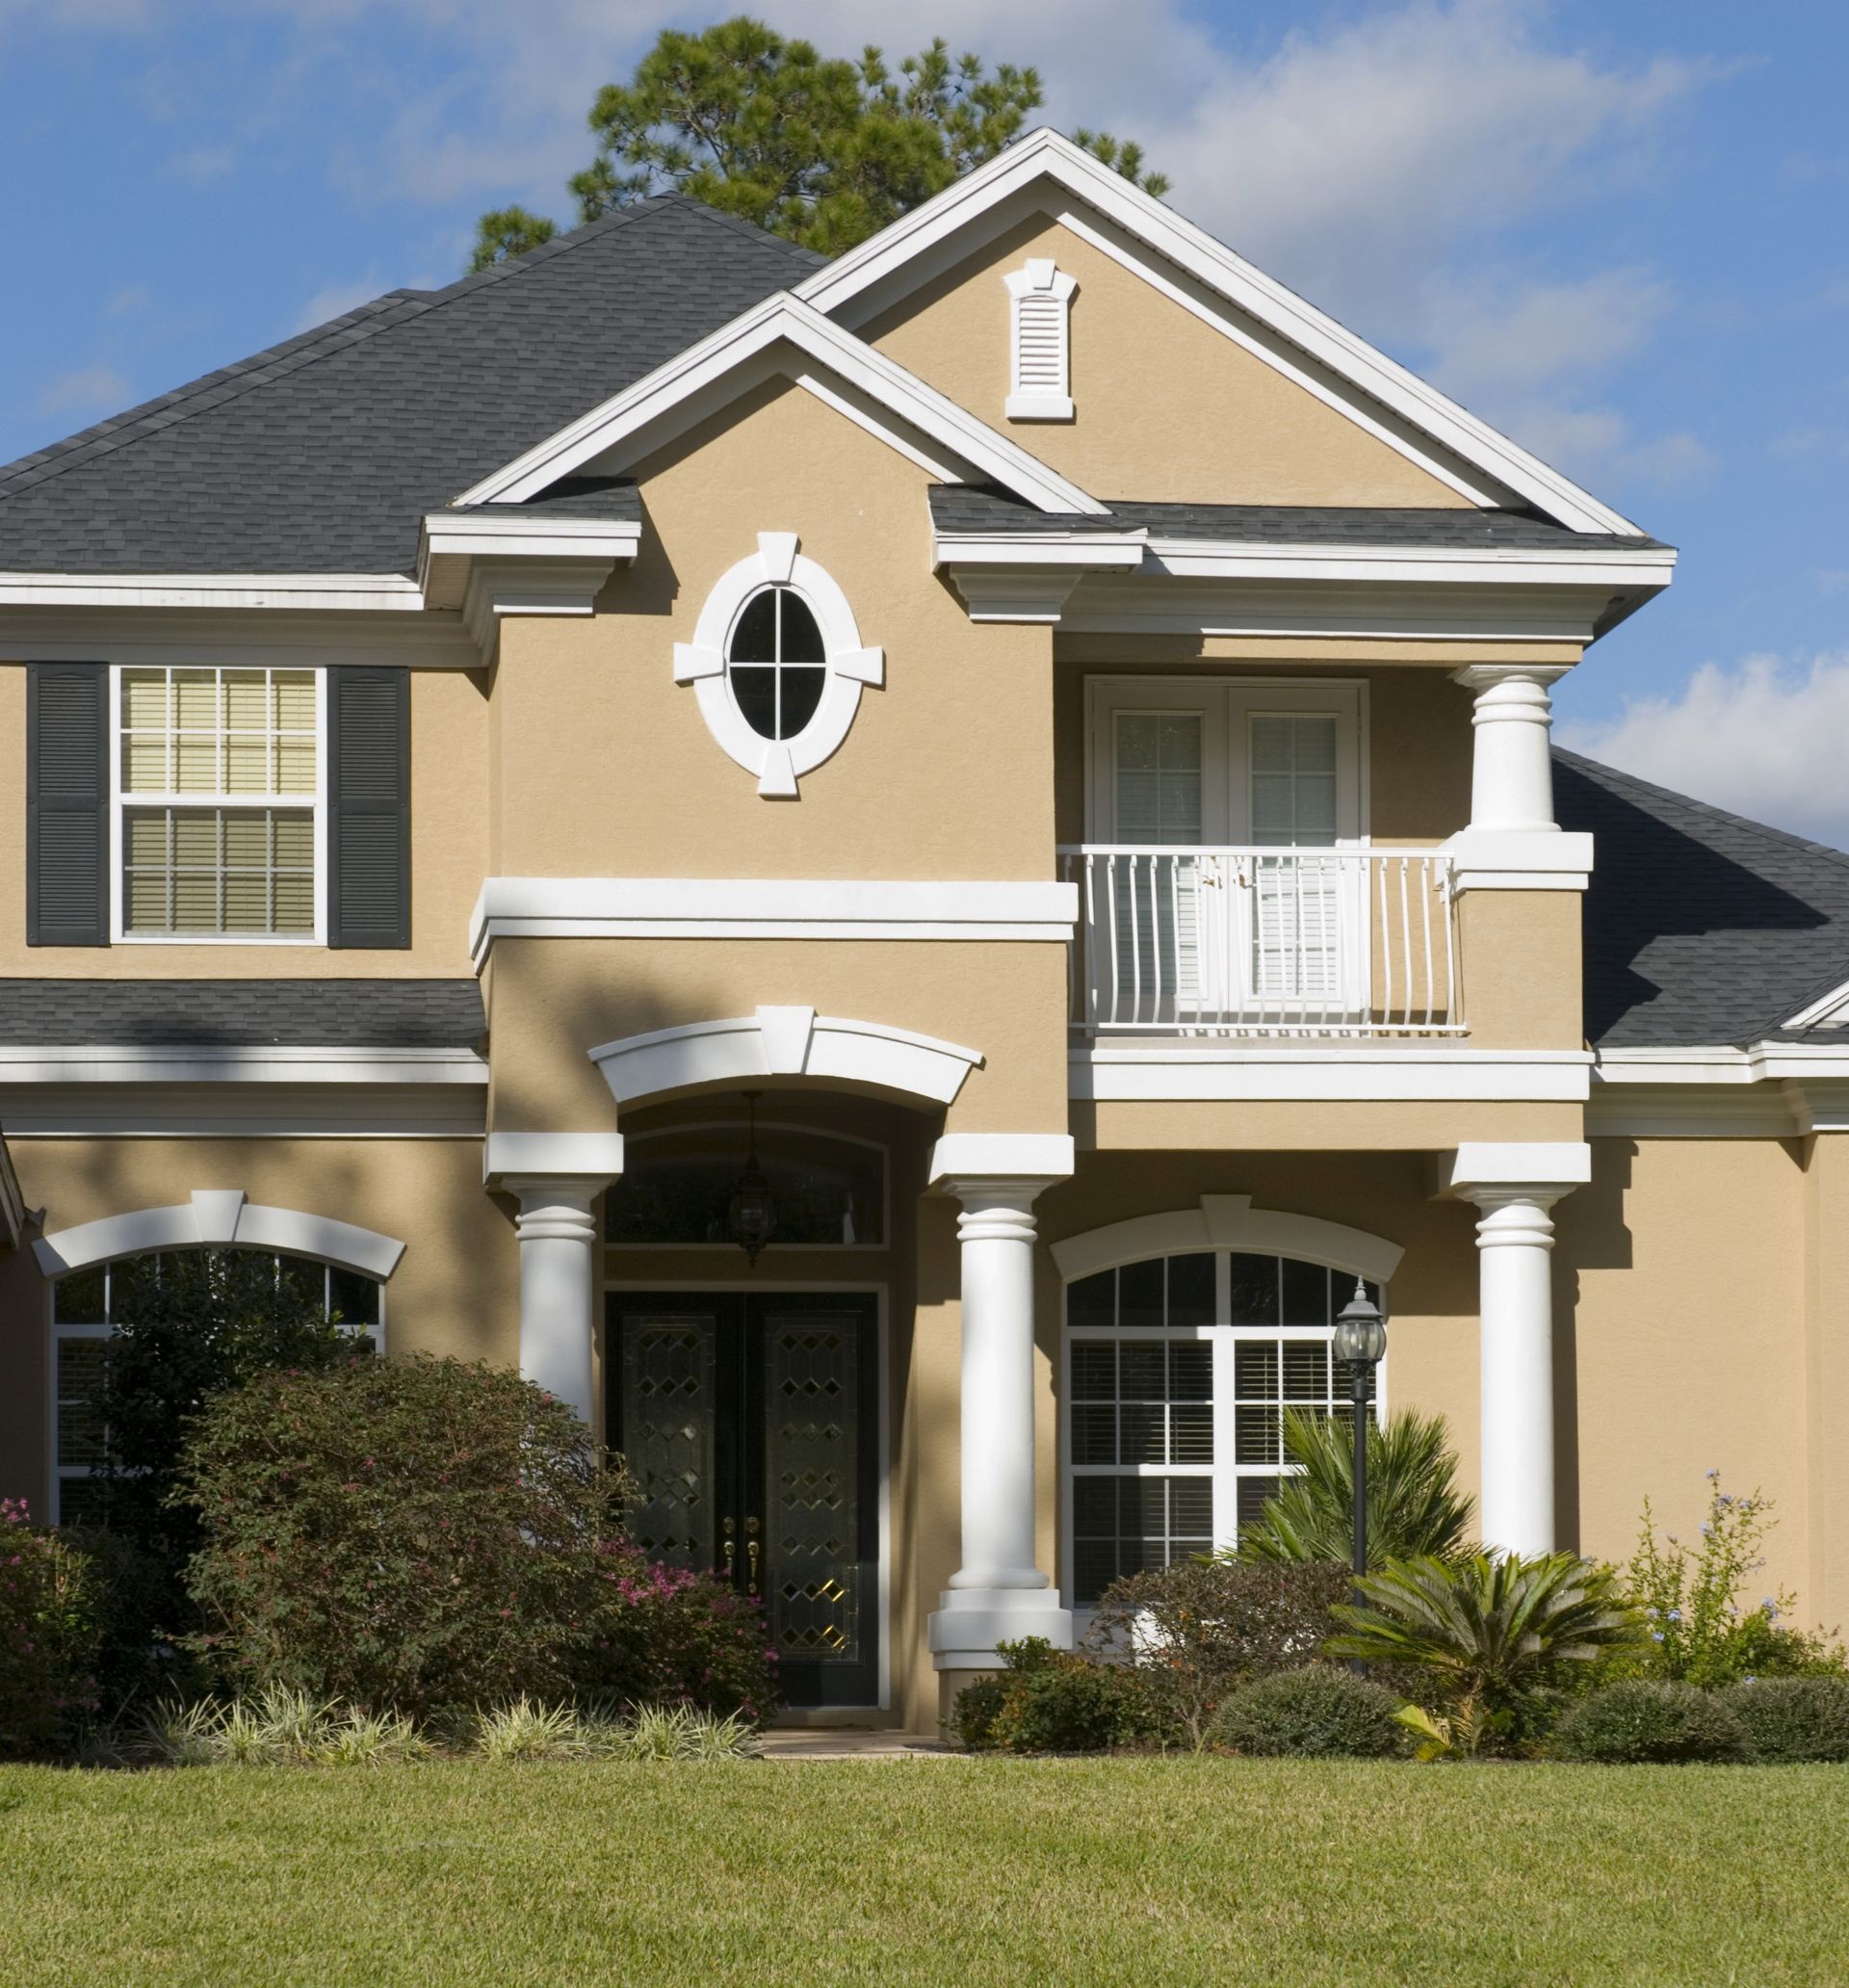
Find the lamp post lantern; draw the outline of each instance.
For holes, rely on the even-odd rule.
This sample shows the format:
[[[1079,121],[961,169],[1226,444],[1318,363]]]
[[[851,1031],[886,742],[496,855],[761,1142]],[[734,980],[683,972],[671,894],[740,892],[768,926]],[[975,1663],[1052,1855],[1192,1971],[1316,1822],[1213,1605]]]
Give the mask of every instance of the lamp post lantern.
[[[1352,1520],[1354,1600],[1359,1607],[1366,1599],[1360,1584],[1367,1573],[1367,1432],[1373,1373],[1386,1349],[1386,1328],[1379,1308],[1368,1299],[1363,1281],[1358,1278],[1353,1297],[1337,1318],[1333,1339],[1333,1356],[1347,1365],[1352,1407],[1353,1464],[1352,1473]],[[1356,1659],[1351,1666],[1357,1674],[1365,1673],[1365,1663]]]

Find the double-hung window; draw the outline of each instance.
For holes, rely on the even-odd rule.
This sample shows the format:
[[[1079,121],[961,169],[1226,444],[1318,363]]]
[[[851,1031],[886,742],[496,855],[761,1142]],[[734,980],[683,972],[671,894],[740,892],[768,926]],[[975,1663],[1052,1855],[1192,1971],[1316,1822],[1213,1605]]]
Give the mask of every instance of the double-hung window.
[[[118,939],[317,943],[325,939],[326,849],[322,671],[311,667],[121,667],[114,672],[113,935]]]

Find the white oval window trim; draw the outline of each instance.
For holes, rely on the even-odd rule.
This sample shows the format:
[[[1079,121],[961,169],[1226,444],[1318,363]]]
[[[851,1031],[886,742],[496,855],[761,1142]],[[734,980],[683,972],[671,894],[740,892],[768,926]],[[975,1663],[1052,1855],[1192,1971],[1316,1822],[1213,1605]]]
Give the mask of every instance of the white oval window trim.
[[[862,646],[855,618],[843,591],[822,567],[799,554],[797,534],[759,533],[758,551],[728,569],[715,585],[702,609],[692,642],[674,644],[674,681],[693,685],[703,719],[718,744],[736,763],[757,776],[761,797],[798,798],[798,777],[822,764],[840,747],[852,724],[864,685],[883,685],[883,649]],[[728,680],[727,662],[734,630],[748,601],[767,586],[794,589],[814,615],[825,655],[825,683],[819,702],[805,726],[792,738],[779,741],[765,737],[744,718]]]

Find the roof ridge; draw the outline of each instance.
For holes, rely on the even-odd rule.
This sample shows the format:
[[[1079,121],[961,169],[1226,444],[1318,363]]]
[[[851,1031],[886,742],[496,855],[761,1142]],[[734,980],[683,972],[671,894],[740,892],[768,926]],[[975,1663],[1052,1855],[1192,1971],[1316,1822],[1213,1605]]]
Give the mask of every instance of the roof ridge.
[[[1652,796],[1674,801],[1767,841],[1830,860],[1835,865],[1849,871],[1848,852],[1735,813],[1691,796],[1667,788],[1561,746],[1551,746],[1553,756],[1572,767],[1591,769],[1594,772]]]
[[[9,463],[0,464],[0,502],[41,485],[65,470],[143,439],[211,406],[216,406],[454,301],[670,206],[685,206],[721,221],[725,218],[682,195],[666,194],[636,201],[483,271],[472,272],[436,290],[395,289],[320,326],[309,328]]]

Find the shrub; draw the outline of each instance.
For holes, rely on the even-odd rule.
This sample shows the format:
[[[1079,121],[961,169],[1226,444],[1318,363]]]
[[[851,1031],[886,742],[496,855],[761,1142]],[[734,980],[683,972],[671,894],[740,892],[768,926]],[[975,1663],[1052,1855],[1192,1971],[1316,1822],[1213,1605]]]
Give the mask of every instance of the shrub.
[[[352,1706],[319,1702],[305,1693],[272,1685],[253,1700],[167,1702],[155,1708],[143,1728],[143,1751],[169,1766],[376,1766],[428,1758],[431,1750],[413,1721],[397,1714],[372,1714]]]
[[[1773,1523],[1770,1501],[1759,1494],[1734,1495],[1722,1490],[1717,1470],[1708,1470],[1709,1503],[1697,1549],[1670,1534],[1658,1545],[1653,1509],[1646,1500],[1638,1549],[1626,1573],[1650,1633],[1647,1671],[1659,1677],[1712,1687],[1731,1686],[1751,1677],[1844,1674],[1846,1658],[1820,1634],[1809,1634],[1784,1621],[1794,1606],[1790,1594],[1765,1595],[1756,1607],[1745,1607],[1741,1598],[1765,1564],[1761,1541]]]
[[[543,1705],[523,1697],[476,1717],[475,1750],[496,1763],[600,1759],[702,1761],[749,1759],[760,1751],[760,1741],[750,1722],[736,1716],[722,1717],[690,1705],[642,1707],[627,1717],[562,1705]]]
[[[88,1560],[53,1532],[33,1530],[25,1501],[0,1500],[0,1756],[28,1756],[55,1751],[82,1719],[96,1710],[94,1664],[97,1641]]]
[[[1561,1720],[1555,1735],[1556,1749],[1568,1760],[1602,1764],[1724,1762],[1749,1760],[1751,1747],[1747,1733],[1723,1695],[1677,1682],[1636,1679],[1615,1684],[1576,1704]]]
[[[180,1642],[194,1625],[194,1613],[178,1569],[164,1554],[144,1546],[129,1535],[106,1530],[64,1528],[60,1535],[89,1561],[89,1580],[99,1635],[95,1664],[96,1693],[104,1719],[118,1719],[128,1711],[164,1699],[195,1696],[204,1686],[197,1661]]]
[[[1466,1555],[1474,1502],[1456,1485],[1457,1463],[1443,1418],[1403,1411],[1367,1429],[1367,1535],[1369,1567],[1377,1568],[1391,1558],[1428,1556],[1450,1560]],[[1291,1409],[1284,1418],[1283,1440],[1288,1460],[1300,1468],[1283,1480],[1229,1556],[1256,1562],[1352,1563],[1353,1442],[1351,1425],[1332,1417]]]
[[[1154,1737],[1150,1708],[1137,1677],[1124,1666],[1100,1662],[1077,1652],[1054,1650],[1045,1638],[1030,1637],[998,1646],[1006,1668],[1001,1677],[977,1682],[960,1692],[952,1713],[952,1727],[968,1746],[1022,1753],[1097,1751]]]
[[[1235,1690],[1217,1710],[1211,1733],[1216,1743],[1243,1754],[1292,1757],[1377,1757],[1400,1752],[1404,1735],[1396,1716],[1401,1700],[1379,1686],[1327,1665],[1314,1665],[1259,1679]]]
[[[598,1594],[597,1544],[607,1533],[616,1486],[599,1468],[587,1430],[564,1404],[505,1370],[421,1357],[388,1362],[361,1358],[324,1373],[265,1373],[207,1403],[184,1452],[181,1495],[198,1513],[207,1537],[188,1575],[206,1628],[195,1643],[241,1693],[271,1684],[420,1717],[530,1691],[562,1695],[573,1647],[583,1638]]]
[[[1236,1686],[1254,1677],[1297,1668],[1315,1659],[1337,1625],[1331,1609],[1350,1591],[1351,1576],[1340,1565],[1245,1564],[1218,1559],[1184,1561],[1118,1581],[1104,1593],[1086,1637],[1087,1647],[1114,1658],[1134,1671],[1146,1705],[1159,1728],[1184,1738],[1197,1749],[1205,1743],[1214,1709]]]
[[[1743,1726],[1757,1761],[1768,1764],[1849,1761],[1849,1679],[1835,1676],[1751,1679],[1723,1693],[1727,1705]]]
[[[682,1705],[760,1723],[778,1708],[777,1653],[768,1647],[761,1604],[712,1575],[652,1563],[638,1549],[625,1541],[606,1541],[598,1552],[596,1590],[587,1619],[587,1634],[572,1658],[572,1675],[580,1693],[628,1706]]]

